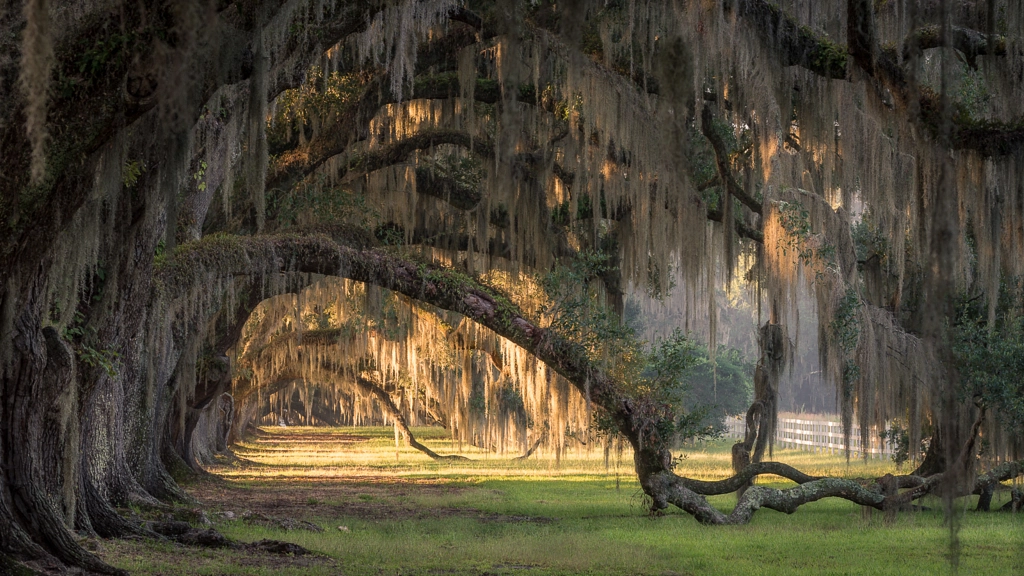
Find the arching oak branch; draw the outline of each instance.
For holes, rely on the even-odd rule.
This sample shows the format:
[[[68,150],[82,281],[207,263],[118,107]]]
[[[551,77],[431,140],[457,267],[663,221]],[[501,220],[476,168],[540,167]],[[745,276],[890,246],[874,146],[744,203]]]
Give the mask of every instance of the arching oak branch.
[[[623,392],[614,380],[590,362],[584,348],[533,322],[497,291],[461,273],[430,264],[411,262],[393,253],[378,249],[361,249],[345,246],[326,236],[283,235],[264,237],[216,237],[180,247],[158,271],[166,298],[188,293],[197,282],[207,282],[211,274],[245,274],[256,276],[287,270],[338,276],[378,286],[463,315],[520,346],[567,379],[596,406],[605,411],[634,448],[636,470],[643,488],[654,500],[655,509],[674,504],[708,524],[746,523],[757,509],[765,507],[789,513],[801,505],[828,497],[839,497],[858,504],[883,509],[887,501],[877,484],[868,488],[852,480],[810,477],[783,465],[768,463],[746,468],[735,477],[716,483],[704,483],[676,476],[671,469],[671,454],[657,438],[648,438],[651,417],[642,399],[633,399]],[[701,493],[725,493],[756,475],[768,473],[778,474],[801,483],[795,488],[775,489],[758,486],[747,490],[729,516],[711,507]],[[943,480],[931,477],[927,482],[929,492]],[[915,487],[910,499],[927,492]]]

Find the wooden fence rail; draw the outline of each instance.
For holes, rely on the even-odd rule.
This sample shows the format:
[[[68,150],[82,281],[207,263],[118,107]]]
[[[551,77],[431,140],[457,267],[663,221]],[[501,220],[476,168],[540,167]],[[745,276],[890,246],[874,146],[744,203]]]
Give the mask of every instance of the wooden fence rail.
[[[804,414],[800,415],[780,414],[776,434],[776,445],[784,447],[829,454],[842,454],[845,449],[841,422],[834,416]],[[873,427],[870,432],[868,446],[862,446],[860,426],[853,425],[850,436],[850,458],[859,458],[865,452],[869,458],[886,458],[891,456],[892,448],[879,437],[879,431]],[[727,436],[731,438],[743,438],[745,431],[745,423],[742,416],[726,417]]]

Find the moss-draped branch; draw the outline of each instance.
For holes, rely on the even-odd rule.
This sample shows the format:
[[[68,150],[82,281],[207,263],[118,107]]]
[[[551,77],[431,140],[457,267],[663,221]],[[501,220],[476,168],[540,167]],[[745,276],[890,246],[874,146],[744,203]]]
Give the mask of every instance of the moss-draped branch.
[[[666,446],[643,437],[643,430],[651,430],[650,413],[644,409],[643,400],[632,398],[606,373],[590,361],[585,349],[550,329],[541,327],[498,291],[458,271],[423,262],[413,262],[385,249],[350,247],[325,234],[307,235],[292,234],[260,237],[216,236],[181,246],[157,270],[162,297],[172,299],[190,294],[196,285],[208,284],[212,276],[248,275],[255,276],[291,271],[336,276],[375,285],[462,315],[513,342],[559,373],[600,409],[605,411],[634,448],[637,471],[643,489],[653,498],[655,509],[674,504],[706,524],[731,524],[748,522],[755,511],[763,507],[790,513],[802,505],[828,497],[839,497],[861,505],[884,509],[895,499],[906,500],[922,497],[948,480],[944,475],[922,479],[907,493],[885,495],[880,481],[866,486],[852,480],[833,478],[815,478],[779,463],[762,463],[749,466],[733,477],[719,482],[703,482],[680,477],[672,472],[671,455]],[[704,495],[725,493],[761,474],[777,474],[799,483],[794,488],[776,489],[759,486],[746,490],[733,512],[727,515],[709,506]],[[985,482],[1014,477],[1024,471],[1024,460],[994,470]]]

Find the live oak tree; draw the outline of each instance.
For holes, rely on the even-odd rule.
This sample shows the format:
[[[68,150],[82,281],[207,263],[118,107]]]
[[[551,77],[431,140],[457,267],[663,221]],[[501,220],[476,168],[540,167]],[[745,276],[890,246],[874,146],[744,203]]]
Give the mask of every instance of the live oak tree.
[[[223,448],[226,431],[242,413],[224,393],[317,377],[356,387],[374,369],[387,386],[441,362],[436,355],[385,363],[380,351],[414,350],[429,330],[373,347],[370,336],[387,339],[387,326],[374,319],[373,334],[346,335],[340,322],[315,325],[331,301],[299,298],[334,277],[440,320],[458,359],[485,364],[502,386],[521,394],[522,411],[508,394],[506,418],[536,410],[536,393],[552,399],[546,442],[564,447],[566,420],[581,415],[629,441],[642,488],[657,510],[673,504],[708,524],[745,523],[761,506],[791,513],[805,503],[832,496],[894,511],[927,494],[981,494],[1022,472],[1019,388],[999,375],[1019,335],[1024,245],[1024,10],[1011,0],[689,1],[457,2],[453,0],[9,1],[0,6],[0,218],[0,375],[0,554],[31,564],[73,564],[102,574],[115,571],[80,546],[75,534],[155,536],[116,511],[128,503],[156,507],[186,497],[167,472],[198,465],[203,453]],[[715,483],[674,474],[671,441],[690,425],[645,366],[650,350],[616,329],[630,295],[670,301],[716,344],[719,287],[738,283],[752,290],[761,314],[748,436],[734,448],[735,476]],[[904,421],[912,447],[927,436],[930,448],[913,474],[869,482],[813,477],[764,457],[773,437],[779,387],[792,356],[802,294],[813,300],[820,368],[836,389],[845,429]],[[574,262],[589,262],[562,293],[537,280]],[[725,515],[704,497],[745,489],[734,510]],[[777,474],[798,483],[791,488],[746,487],[760,474]],[[261,326],[261,302],[291,294],[296,298]],[[337,359],[350,336],[358,357]],[[441,408],[454,415],[460,396],[452,393]]]

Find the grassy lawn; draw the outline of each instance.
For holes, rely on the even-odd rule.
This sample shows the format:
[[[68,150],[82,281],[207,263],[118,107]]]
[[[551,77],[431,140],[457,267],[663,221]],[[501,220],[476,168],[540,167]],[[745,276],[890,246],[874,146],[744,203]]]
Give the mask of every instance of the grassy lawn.
[[[102,557],[137,574],[527,574],[808,574],[952,574],[948,559],[950,532],[938,500],[923,502],[930,510],[901,514],[892,525],[846,501],[828,500],[807,505],[791,516],[762,509],[748,526],[704,527],[676,508],[657,518],[649,515],[631,468],[628,451],[618,463],[614,453],[606,469],[603,452],[568,454],[559,463],[544,453],[522,463],[474,449],[465,451],[472,462],[435,462],[415,451],[396,448],[390,428],[337,429],[267,428],[266,435],[235,450],[243,461],[214,470],[222,479],[197,483],[189,488],[209,509],[218,530],[239,541],[274,539],[297,543],[320,554],[314,557],[284,557],[236,551],[192,549],[164,543],[122,541],[103,543]],[[960,574],[1024,574],[1024,514],[961,512]],[[874,477],[894,470],[888,461],[846,462],[844,458],[780,449],[774,457],[814,474]],[[729,475],[729,441],[686,450],[679,472],[692,477],[719,478]],[[314,522],[326,530],[320,533],[255,525],[239,517],[247,511]],[[419,439],[439,453],[453,452],[443,430],[419,429]],[[710,498],[713,504],[726,511],[735,504],[735,495]],[[782,487],[786,481],[761,480]],[[234,519],[215,514],[230,511]]]

